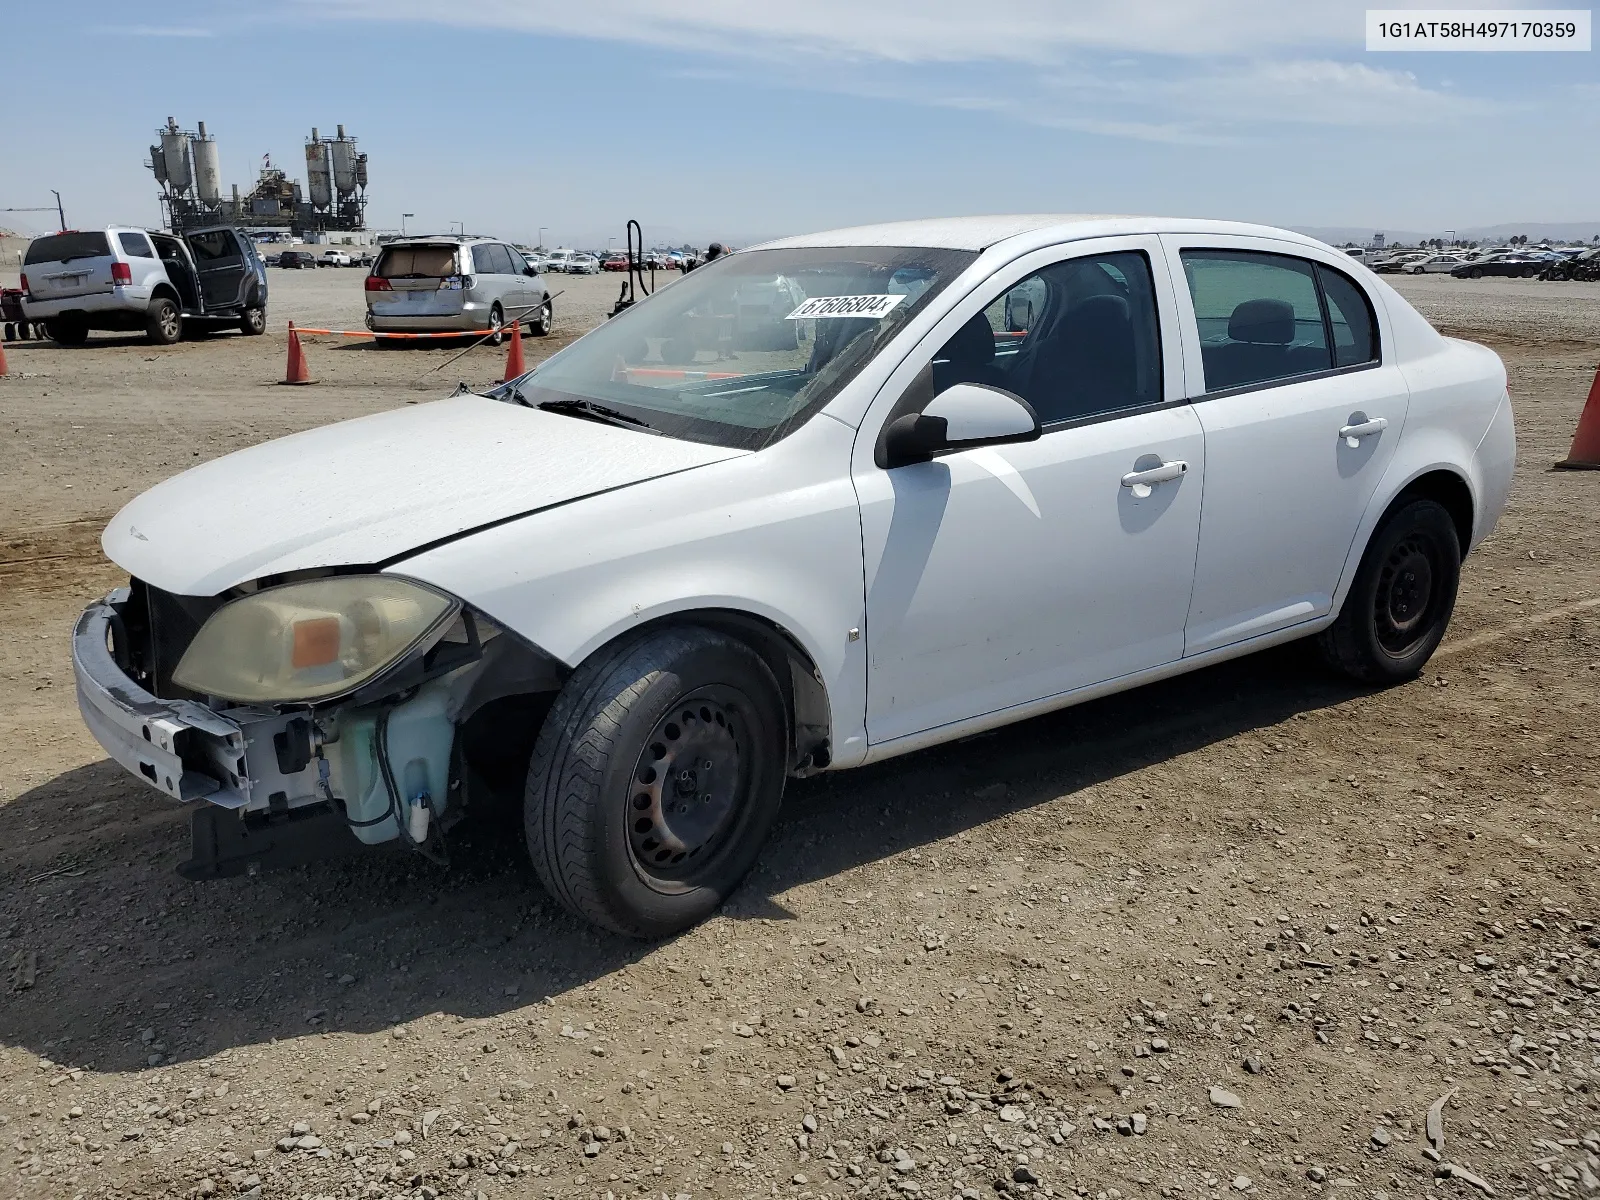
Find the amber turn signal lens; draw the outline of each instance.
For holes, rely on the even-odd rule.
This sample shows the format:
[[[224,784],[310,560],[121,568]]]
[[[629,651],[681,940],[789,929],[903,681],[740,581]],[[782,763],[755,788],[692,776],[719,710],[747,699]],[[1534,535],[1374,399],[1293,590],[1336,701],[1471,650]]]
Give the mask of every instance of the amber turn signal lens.
[[[297,621],[293,626],[291,665],[294,669],[299,669],[329,664],[337,660],[340,644],[340,621],[336,616]]]

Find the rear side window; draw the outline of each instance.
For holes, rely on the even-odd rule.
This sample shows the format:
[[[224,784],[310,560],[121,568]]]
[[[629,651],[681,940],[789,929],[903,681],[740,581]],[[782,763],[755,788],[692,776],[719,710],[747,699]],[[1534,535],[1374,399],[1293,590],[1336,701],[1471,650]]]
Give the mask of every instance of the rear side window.
[[[142,233],[128,232],[118,234],[118,239],[124,254],[130,257],[151,258],[155,257],[154,253],[147,238]]]
[[[186,239],[199,263],[213,262],[239,257],[239,252],[231,234],[225,230],[214,230],[190,235]]]
[[[381,277],[394,279],[415,278],[446,278],[460,273],[457,267],[456,246],[447,244],[391,247],[384,251],[375,268],[375,274]]]
[[[1318,264],[1316,271],[1326,303],[1333,342],[1334,365],[1342,367],[1378,361],[1380,355],[1375,317],[1366,295],[1356,283],[1341,273]]]
[[[1329,370],[1333,364],[1313,263],[1284,255],[1230,250],[1184,250],[1181,256],[1198,323],[1207,393],[1253,385]]]
[[[500,274],[514,273],[505,247],[495,244],[482,244],[474,247],[472,252],[475,268],[479,273]]]
[[[37,239],[30,244],[24,259],[24,265],[70,261],[74,259],[109,256],[111,252],[105,232],[70,232]]]

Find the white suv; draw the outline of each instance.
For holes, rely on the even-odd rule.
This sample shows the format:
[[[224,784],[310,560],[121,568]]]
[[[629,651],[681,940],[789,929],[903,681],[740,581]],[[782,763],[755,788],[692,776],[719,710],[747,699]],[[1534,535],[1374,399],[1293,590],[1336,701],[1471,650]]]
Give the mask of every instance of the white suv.
[[[198,326],[237,325],[246,335],[260,335],[266,328],[267,283],[263,264],[250,239],[234,229],[220,226],[194,230],[180,236],[129,227],[111,226],[102,231],[67,231],[33,240],[25,254],[22,279],[24,313],[29,320],[45,322],[52,339],[63,345],[81,345],[91,330],[144,331],[153,343],[170,344],[180,340],[186,322]]]

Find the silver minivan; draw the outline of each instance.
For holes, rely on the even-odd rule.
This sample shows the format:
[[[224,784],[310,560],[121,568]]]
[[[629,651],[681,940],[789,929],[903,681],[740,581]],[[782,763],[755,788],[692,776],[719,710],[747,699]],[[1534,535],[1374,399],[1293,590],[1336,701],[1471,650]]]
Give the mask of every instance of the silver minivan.
[[[533,335],[548,335],[553,325],[553,305],[543,277],[514,246],[490,238],[432,235],[400,239],[386,243],[365,282],[368,327],[375,332],[463,332],[494,330],[490,343],[498,345],[505,335],[500,330],[519,322]]]

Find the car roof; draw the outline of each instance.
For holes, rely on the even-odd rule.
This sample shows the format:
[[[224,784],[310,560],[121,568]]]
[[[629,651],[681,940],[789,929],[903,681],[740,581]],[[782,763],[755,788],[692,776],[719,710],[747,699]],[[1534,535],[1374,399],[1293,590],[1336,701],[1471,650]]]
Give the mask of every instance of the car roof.
[[[396,238],[384,243],[385,247],[419,243],[426,244],[449,243],[461,245],[468,245],[481,242],[499,242],[503,240],[483,235],[433,234],[431,235],[409,235],[403,238]]]
[[[1321,247],[1315,239],[1283,229],[1251,223],[1166,217],[1099,214],[1017,214],[924,219],[849,227],[774,240],[751,248],[760,249],[860,246],[907,246],[982,251],[1014,237],[1052,233],[1064,241],[1090,237],[1160,233],[1193,233],[1242,236],[1263,236]]]

